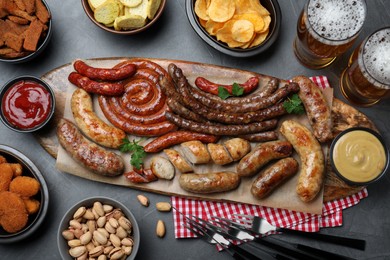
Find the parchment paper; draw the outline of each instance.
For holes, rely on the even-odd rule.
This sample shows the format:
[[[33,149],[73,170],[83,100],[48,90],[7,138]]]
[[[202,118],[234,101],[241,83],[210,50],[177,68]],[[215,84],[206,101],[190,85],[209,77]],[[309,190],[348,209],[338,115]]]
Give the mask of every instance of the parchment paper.
[[[250,192],[250,188],[255,177],[249,178],[243,178],[240,185],[236,190],[227,192],[203,195],[189,193],[183,190],[179,185],[178,179],[181,173],[177,171],[173,180],[160,180],[146,184],[135,184],[128,181],[124,176],[112,177],[107,177],[98,175],[88,170],[73,160],[69,154],[60,146],[58,150],[56,165],[58,170],[91,180],[129,187],[147,191],[169,195],[176,195],[188,197],[222,201],[240,202],[278,208],[317,214],[321,214],[323,202],[323,189],[314,200],[308,203],[302,202],[295,193],[295,189],[298,177],[297,174],[277,188],[271,195],[264,199],[260,200],[254,198]],[[178,67],[182,68],[190,83],[194,82],[196,76],[208,77],[209,79],[218,80],[222,83],[237,82],[243,82],[249,77],[253,76],[254,72],[247,72],[233,69],[204,65],[178,61],[173,61]],[[200,173],[214,171],[234,171],[237,163],[233,163],[226,166],[219,166],[211,163],[206,165],[194,166],[195,172]],[[70,106],[70,102],[71,96],[76,87],[67,81],[61,81],[67,84],[67,95],[64,113],[64,117],[74,122]],[[103,59],[88,61],[91,66],[98,67],[111,67],[120,62],[122,60],[107,60]],[[309,123],[305,115],[297,116],[288,115],[279,120],[279,126],[285,119],[294,119],[305,125],[310,129]],[[66,77],[74,68],[70,65],[61,70],[59,75],[52,75],[53,81],[58,77]],[[94,109],[98,116],[108,123],[101,111],[95,95],[94,100]],[[130,155],[114,151],[123,156],[126,166],[126,171],[131,171],[130,159]],[[333,95],[333,89],[327,87],[324,92],[331,107]],[[145,166],[148,167],[150,159],[154,156],[158,155],[166,157],[164,153],[160,152],[161,153],[148,155],[145,161]],[[171,61],[167,60],[152,60],[165,68]],[[144,145],[151,141],[153,138],[142,140],[141,144]],[[327,153],[327,147],[323,145],[323,149],[325,156]],[[134,139],[138,140],[140,137],[129,136],[130,140]],[[294,157],[300,162],[296,153],[294,153]],[[172,148],[180,150],[179,145]],[[280,133],[278,139],[284,139]],[[227,138],[222,138],[219,142],[223,142]],[[253,148],[257,143],[252,143]]]

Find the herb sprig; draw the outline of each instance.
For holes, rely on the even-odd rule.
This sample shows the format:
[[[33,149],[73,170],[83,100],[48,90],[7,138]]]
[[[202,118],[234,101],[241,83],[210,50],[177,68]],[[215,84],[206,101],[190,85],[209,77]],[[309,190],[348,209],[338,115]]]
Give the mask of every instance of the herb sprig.
[[[145,158],[146,154],[146,153],[143,146],[139,145],[140,140],[137,141],[133,140],[131,141],[125,138],[123,141],[122,145],[120,147],[120,151],[123,152],[129,152],[133,153],[131,155],[130,164],[139,170],[143,164],[143,159]]]
[[[233,83],[232,88],[232,94],[230,94],[228,90],[222,86],[219,86],[218,89],[218,96],[222,99],[224,100],[228,98],[228,97],[235,96],[242,96],[244,93],[244,88],[242,87],[237,83]]]
[[[299,97],[298,94],[294,93],[291,97],[286,98],[288,99],[284,101],[283,106],[289,114],[303,114],[305,111],[302,101]]]

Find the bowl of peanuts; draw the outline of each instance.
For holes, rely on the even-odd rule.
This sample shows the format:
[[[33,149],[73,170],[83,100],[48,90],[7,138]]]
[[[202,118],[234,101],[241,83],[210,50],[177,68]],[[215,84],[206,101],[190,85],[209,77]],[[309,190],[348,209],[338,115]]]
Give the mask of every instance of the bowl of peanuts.
[[[201,39],[213,48],[225,54],[235,57],[249,57],[257,55],[265,51],[271,47],[277,39],[279,34],[282,16],[278,0],[190,0],[186,2],[186,8],[187,16],[192,27]]]
[[[1,9],[0,28],[0,35],[2,35],[0,42],[0,61],[6,63],[11,63],[16,64],[30,61],[40,55],[49,44],[52,34],[52,15],[48,4],[43,0],[28,0],[26,1],[3,1],[4,3]]]
[[[21,241],[32,235],[40,227],[44,220],[48,210],[49,200],[49,195],[47,185],[43,176],[37,167],[23,154],[19,151],[11,147],[4,145],[0,145],[0,244],[12,243]]]
[[[134,216],[126,206],[120,202],[111,198],[100,196],[85,198],[78,202],[69,209],[62,218],[58,231],[57,242],[60,254],[63,259],[125,259],[129,260],[135,258],[137,254],[140,242],[140,231],[136,220]]]

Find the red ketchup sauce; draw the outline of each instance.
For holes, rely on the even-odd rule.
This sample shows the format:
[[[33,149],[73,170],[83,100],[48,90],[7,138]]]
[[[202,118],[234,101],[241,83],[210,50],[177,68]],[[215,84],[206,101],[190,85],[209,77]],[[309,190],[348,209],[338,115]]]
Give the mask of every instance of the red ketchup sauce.
[[[43,123],[48,117],[50,113],[52,105],[52,101],[48,90],[40,84],[32,81],[27,80],[25,81],[21,81],[16,83],[8,89],[2,99],[2,108],[4,116],[9,123],[15,127],[21,129],[31,129]]]

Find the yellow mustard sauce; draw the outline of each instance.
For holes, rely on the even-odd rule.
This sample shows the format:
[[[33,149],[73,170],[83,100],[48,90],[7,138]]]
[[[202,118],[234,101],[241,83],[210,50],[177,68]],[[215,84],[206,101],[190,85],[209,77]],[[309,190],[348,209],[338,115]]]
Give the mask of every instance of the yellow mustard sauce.
[[[354,182],[367,182],[376,178],[384,169],[386,161],[385,149],[379,139],[374,135],[366,131],[356,130],[344,134],[336,143],[333,150],[333,158],[334,164],[338,171],[342,175],[347,179]]]

